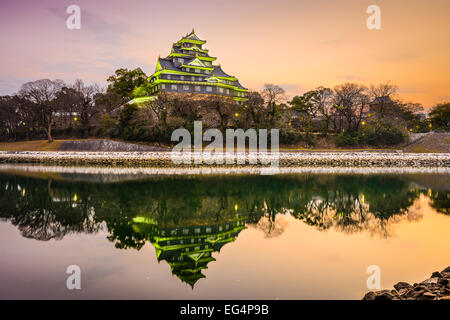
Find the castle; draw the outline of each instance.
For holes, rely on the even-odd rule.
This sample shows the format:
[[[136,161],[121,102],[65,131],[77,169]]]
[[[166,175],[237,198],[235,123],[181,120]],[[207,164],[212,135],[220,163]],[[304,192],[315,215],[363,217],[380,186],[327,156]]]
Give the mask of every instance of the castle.
[[[209,56],[208,49],[202,48],[206,41],[199,39],[193,29],[191,33],[183,37],[177,42],[173,44],[170,54],[164,58],[159,57],[157,63],[155,72],[148,78],[149,84],[149,90],[152,97],[162,92],[188,93],[212,95],[218,95],[231,98],[239,103],[247,100],[248,89],[244,88],[239,82],[237,78],[224,72],[220,65],[212,64],[218,58]]]

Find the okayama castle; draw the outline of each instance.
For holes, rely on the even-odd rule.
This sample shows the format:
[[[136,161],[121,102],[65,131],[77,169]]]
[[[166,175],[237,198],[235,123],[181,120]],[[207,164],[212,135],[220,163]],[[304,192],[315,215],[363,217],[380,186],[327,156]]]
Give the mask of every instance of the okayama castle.
[[[148,78],[150,84],[149,88],[151,96],[155,97],[158,93],[163,92],[192,93],[225,96],[233,99],[238,102],[246,101],[248,89],[244,88],[239,82],[237,78],[226,73],[222,69],[220,65],[214,65],[213,62],[218,58],[209,56],[208,50],[201,47],[207,42],[204,40],[200,40],[192,29],[192,32],[173,44],[171,52],[166,58],[158,58],[155,73]]]

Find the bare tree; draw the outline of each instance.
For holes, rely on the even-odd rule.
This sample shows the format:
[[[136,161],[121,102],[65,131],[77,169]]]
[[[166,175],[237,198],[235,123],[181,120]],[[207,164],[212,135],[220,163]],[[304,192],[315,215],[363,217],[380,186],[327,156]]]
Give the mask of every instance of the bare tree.
[[[91,120],[98,114],[100,113],[100,110],[96,104],[96,97],[101,91],[100,87],[96,84],[89,85],[85,85],[81,79],[77,79],[72,87],[78,93],[79,97],[79,102],[77,110],[80,116],[80,120],[83,127],[85,131],[89,128]]]
[[[317,112],[324,120],[324,124],[323,131],[328,132],[333,109],[333,93],[330,88],[326,88],[321,86],[316,89],[317,94],[314,98],[314,102],[316,106]]]
[[[220,96],[209,96],[205,101],[206,109],[213,114],[218,121],[218,125],[219,129],[223,132],[234,122],[233,120],[238,117],[241,116],[238,111],[239,107],[234,101],[229,101],[231,100]]]
[[[273,125],[275,121],[277,114],[277,107],[280,103],[285,102],[286,98],[285,90],[278,85],[270,84],[265,84],[261,93],[261,95],[265,102],[268,115],[270,124]]]
[[[246,112],[246,127],[249,128],[253,126],[257,128],[262,128],[266,119],[265,118],[264,100],[261,95],[261,94],[257,92],[252,91],[248,93],[248,99],[245,103],[244,109]]]
[[[371,84],[368,90],[368,94],[372,101],[372,106],[375,110],[377,118],[381,119],[387,116],[393,112],[392,108],[395,108],[395,102],[393,99],[397,92],[398,88],[397,86],[393,84],[388,81],[388,82],[375,85]]]
[[[335,113],[345,121],[347,131],[356,131],[359,127],[362,119],[364,108],[367,106],[369,99],[366,93],[367,89],[365,86],[354,83],[344,83],[346,84],[339,85],[334,88],[334,98],[333,98]],[[342,122],[339,126],[341,130],[343,127]]]
[[[19,92],[20,96],[29,100],[37,105],[35,110],[40,126],[46,134],[49,142],[53,142],[52,133],[52,128],[54,124],[55,110],[55,105],[54,101],[56,98],[57,92],[63,88],[65,83],[61,80],[56,80],[43,79],[23,84]]]

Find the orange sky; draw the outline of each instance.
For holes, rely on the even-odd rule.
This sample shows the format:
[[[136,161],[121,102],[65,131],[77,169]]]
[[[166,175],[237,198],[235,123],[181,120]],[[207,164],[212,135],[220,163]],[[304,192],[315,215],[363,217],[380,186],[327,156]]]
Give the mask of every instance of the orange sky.
[[[66,0],[50,1],[1,0],[0,9],[0,35],[5,46],[0,53],[0,94],[9,94],[17,91],[22,82],[46,77],[62,79],[70,83],[78,77],[90,82],[105,84],[105,79],[119,67],[142,67],[147,74],[153,73],[157,57],[168,55],[172,43],[195,27],[197,35],[209,42],[205,45],[227,73],[237,76],[245,87],[257,90],[265,83],[275,83],[283,86],[290,96],[303,93],[320,85],[331,86],[345,82],[358,82],[366,84],[391,81],[399,86],[399,96],[408,101],[419,102],[428,108],[439,102],[450,101],[450,1],[351,0],[328,1],[318,0],[241,1],[231,0],[225,2],[196,0],[167,2],[159,1],[76,0],[82,11],[81,30],[68,30],[65,25],[67,6],[75,2]],[[366,7],[374,4],[380,6],[382,29],[370,31],[366,26]]]

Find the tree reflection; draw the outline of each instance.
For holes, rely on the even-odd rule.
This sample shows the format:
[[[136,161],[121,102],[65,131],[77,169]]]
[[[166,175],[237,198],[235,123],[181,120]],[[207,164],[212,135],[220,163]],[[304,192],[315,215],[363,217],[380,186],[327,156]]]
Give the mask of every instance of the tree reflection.
[[[267,238],[280,236],[288,226],[287,220],[281,217],[291,216],[321,231],[332,229],[344,233],[368,232],[379,237],[389,237],[393,235],[393,227],[401,221],[410,221],[420,219],[416,210],[411,210],[416,199],[422,194],[430,198],[430,205],[438,212],[448,215],[450,206],[449,193],[444,190],[435,191],[417,187],[407,176],[383,175],[314,175],[190,177],[155,177],[141,181],[106,183],[65,180],[43,180],[12,175],[0,175],[0,218],[8,220],[19,229],[24,237],[45,241],[52,239],[61,240],[65,235],[75,233],[94,233],[102,230],[108,233],[107,238],[119,249],[133,248],[139,250],[149,241],[157,251],[158,260],[165,260],[171,267],[173,273],[192,286],[203,276],[201,272],[213,258],[212,253],[220,251],[221,246],[233,241],[246,226],[252,226],[263,232]]]

